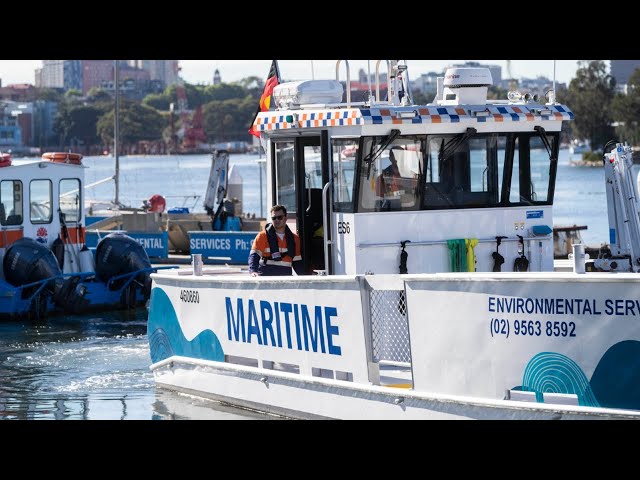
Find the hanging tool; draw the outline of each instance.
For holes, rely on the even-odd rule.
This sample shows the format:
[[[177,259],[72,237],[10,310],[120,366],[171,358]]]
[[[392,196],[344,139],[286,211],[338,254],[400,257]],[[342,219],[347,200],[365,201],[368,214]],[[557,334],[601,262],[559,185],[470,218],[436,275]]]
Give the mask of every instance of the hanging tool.
[[[499,252],[499,247],[501,243],[502,239],[507,238],[506,236],[496,236],[496,240],[497,244],[496,247],[496,251],[492,253],[492,255],[494,262],[493,272],[501,272],[501,267],[505,260],[503,256]]]
[[[411,240],[404,240],[406,241],[401,241],[401,251],[400,258],[399,273],[402,274],[406,274],[408,273],[407,264],[408,254],[405,249],[406,249],[406,244],[411,242],[409,241]]]
[[[523,236],[517,234],[518,240],[518,253],[520,256],[515,258],[514,264],[513,271],[517,271],[522,272],[528,271],[529,267],[529,261],[524,254],[524,243]]]

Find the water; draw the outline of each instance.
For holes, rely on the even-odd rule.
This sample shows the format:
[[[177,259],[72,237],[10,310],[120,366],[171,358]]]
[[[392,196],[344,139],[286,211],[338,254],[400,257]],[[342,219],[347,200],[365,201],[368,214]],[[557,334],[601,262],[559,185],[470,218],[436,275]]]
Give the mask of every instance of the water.
[[[111,420],[188,419],[268,419],[277,418],[155,388],[152,374],[149,369],[150,361],[146,332],[147,309],[141,308],[130,312],[122,311],[107,314],[66,317],[52,317],[37,324],[26,322],[0,323],[0,376],[3,380],[0,384],[0,419],[57,419]]]
[[[26,322],[0,323],[0,419],[272,419],[277,418],[204,400],[156,389],[149,369],[150,361],[146,332],[146,309],[138,309],[130,313],[126,312],[68,317],[53,317],[38,324]],[[167,198],[168,206],[189,206],[194,211],[201,211],[210,167],[210,155],[193,156],[127,156],[121,158],[121,202],[135,207],[158,192]],[[569,150],[561,150],[555,196],[554,225],[588,225],[588,230],[581,232],[586,244],[595,245],[608,241],[608,224],[603,168],[570,166]],[[260,213],[260,172],[256,155],[232,155],[229,159],[243,178],[244,187],[243,203],[245,212]],[[86,183],[96,182],[113,174],[113,159],[109,157],[85,157]],[[110,182],[95,187],[92,197],[102,200],[114,198],[114,183]]]
[[[149,199],[153,194],[161,194],[167,201],[167,209],[174,207],[188,207],[191,212],[204,212],[203,202],[206,191],[211,165],[211,155],[165,156],[133,156],[120,157],[119,162],[120,177],[119,186],[119,199],[122,204],[132,207],[138,207],[142,205],[143,200]],[[231,169],[242,178],[243,202],[243,212],[263,217],[267,208],[264,204],[266,188],[265,189],[264,158],[260,164],[258,155],[244,154],[231,155],[230,160]],[[114,160],[111,156],[83,157],[83,164],[88,167],[85,171],[85,184],[90,185],[114,175]],[[92,187],[87,191],[85,200],[112,200],[115,196],[115,182],[109,181]],[[261,189],[261,169],[263,185]]]

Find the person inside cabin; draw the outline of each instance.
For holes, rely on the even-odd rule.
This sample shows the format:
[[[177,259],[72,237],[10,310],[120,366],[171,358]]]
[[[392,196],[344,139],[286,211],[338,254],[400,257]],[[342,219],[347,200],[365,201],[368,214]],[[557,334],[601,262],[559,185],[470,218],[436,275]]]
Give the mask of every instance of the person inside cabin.
[[[377,196],[384,197],[394,196],[397,192],[401,190],[401,186],[400,179],[402,178],[394,152],[394,149],[389,151],[389,157],[390,165],[383,169],[380,175],[377,177],[375,189]]]
[[[264,230],[258,233],[253,242],[248,261],[250,275],[255,276],[275,276],[292,275],[294,270],[297,275],[302,275],[303,271],[300,241],[298,235],[290,230],[286,223],[287,217],[286,207],[282,205],[274,205],[270,210],[272,223],[267,223]]]

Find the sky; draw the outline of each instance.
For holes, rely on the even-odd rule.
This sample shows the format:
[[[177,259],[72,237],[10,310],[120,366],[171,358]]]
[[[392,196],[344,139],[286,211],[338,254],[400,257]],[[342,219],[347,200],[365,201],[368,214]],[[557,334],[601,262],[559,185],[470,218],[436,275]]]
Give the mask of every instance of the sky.
[[[211,84],[214,70],[219,69],[223,82],[230,83],[249,76],[266,78],[271,64],[271,60],[181,60],[181,75],[188,84]],[[282,80],[292,80],[307,79],[314,78],[336,78],[336,60],[278,60]],[[34,71],[42,66],[42,60],[0,60],[0,77],[3,86],[14,83],[35,83]],[[511,71],[514,78],[534,78],[542,76],[552,79],[554,67],[553,60],[511,60]],[[456,63],[464,63],[466,60],[439,60],[435,61],[417,60],[407,60],[410,79],[416,79],[420,74],[432,71],[442,71],[445,66]],[[556,81],[568,84],[578,68],[577,60],[557,60],[556,65]],[[350,78],[354,81],[360,68],[368,70],[367,60],[349,60]],[[481,63],[503,66],[502,77],[507,78],[506,60],[476,60]],[[346,80],[346,69],[343,61],[340,67],[340,80]],[[380,73],[386,73],[386,62],[381,62]],[[375,61],[370,62],[371,74],[375,73]]]

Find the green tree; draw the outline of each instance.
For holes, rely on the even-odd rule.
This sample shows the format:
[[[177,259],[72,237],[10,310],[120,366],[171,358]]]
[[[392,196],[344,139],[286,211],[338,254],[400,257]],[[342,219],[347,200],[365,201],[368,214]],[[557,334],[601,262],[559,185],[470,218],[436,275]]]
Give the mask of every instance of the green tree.
[[[123,148],[144,140],[149,141],[161,140],[163,131],[166,126],[166,120],[159,112],[152,108],[138,103],[130,102],[123,102],[119,111],[119,143]],[[97,132],[105,144],[109,145],[113,143],[114,129],[114,110],[111,110],[99,119],[97,125]]]
[[[613,98],[612,107],[613,116],[617,123],[616,130],[619,139],[634,145],[640,144],[640,127],[639,123],[640,115],[640,69],[636,69],[631,76],[628,81],[626,94],[618,94]]]
[[[573,126],[574,133],[577,138],[589,140],[592,150],[601,150],[606,142],[612,138],[614,131],[612,124],[611,103],[614,96],[615,79],[607,73],[604,61],[598,60],[577,62],[579,67],[574,78],[570,82],[566,97],[568,105],[576,117]]]
[[[63,94],[54,89],[48,88],[38,88],[36,94],[36,100],[42,100],[47,101],[60,102],[63,98]]]
[[[203,109],[204,125],[205,132],[210,142],[217,142],[241,139],[249,140],[248,130],[255,114],[257,106],[255,99],[248,96],[242,99],[231,99],[223,101],[213,101],[206,104]]]
[[[104,113],[104,109],[99,106],[87,105],[80,103],[72,103],[68,101],[64,101],[59,104],[58,112],[54,120],[53,130],[60,136],[60,148],[63,149],[66,145],[83,143],[86,145],[92,145],[99,142],[100,139],[97,133],[97,126],[98,120]]]
[[[62,150],[67,143],[72,129],[73,129],[73,120],[70,113],[71,109],[72,109],[71,104],[65,101],[61,101],[58,106],[58,110],[53,123],[53,131],[60,137],[60,149]]]
[[[153,108],[160,111],[169,111],[172,100],[169,95],[163,93],[158,94],[150,94],[144,97],[142,104]]]
[[[92,87],[87,93],[87,100],[92,103],[99,102],[113,102],[114,100],[112,96],[105,90],[101,88],[96,87]]]
[[[71,99],[78,100],[83,97],[82,96],[82,92],[80,90],[76,89],[69,89],[64,93],[64,97],[68,99]]]
[[[205,95],[208,101],[221,101],[233,99],[239,99],[244,98],[247,94],[247,89],[238,84],[234,84],[220,83],[222,84],[205,87]]]

